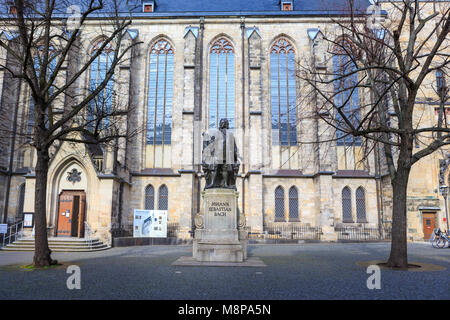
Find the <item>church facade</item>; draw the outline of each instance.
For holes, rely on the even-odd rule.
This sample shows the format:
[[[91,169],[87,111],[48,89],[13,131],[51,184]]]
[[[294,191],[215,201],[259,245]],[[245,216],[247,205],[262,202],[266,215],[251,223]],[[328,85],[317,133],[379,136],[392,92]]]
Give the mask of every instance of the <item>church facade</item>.
[[[249,232],[257,237],[277,228],[296,226],[307,228],[320,228],[320,240],[338,240],[338,228],[349,227],[378,229],[381,235],[390,227],[392,202],[389,179],[378,150],[362,159],[361,143],[356,140],[334,141],[319,145],[312,143],[325,128],[307,114],[315,108],[313,101],[305,98],[304,85],[298,76],[299,64],[307,62],[325,63],[327,52],[321,41],[323,34],[333,31],[332,15],[339,16],[342,12],[329,10],[322,1],[285,1],[271,0],[249,1],[212,1],[210,9],[202,8],[202,1],[157,1],[144,1],[133,15],[133,22],[127,31],[126,42],[142,42],[130,52],[116,72],[123,98],[132,110],[124,126],[144,129],[116,148],[98,148],[64,141],[54,152],[48,177],[47,216],[49,236],[82,236],[85,220],[98,238],[111,245],[113,237],[133,235],[133,209],[168,210],[170,236],[185,239],[191,238],[195,216],[202,211],[202,191],[206,180],[201,169],[201,133],[215,127],[222,118],[228,119],[235,136],[240,158],[240,167],[236,183],[239,194],[238,209],[245,218]],[[3,107],[17,106],[17,112],[11,111],[11,127],[19,133],[12,139],[2,139],[0,183],[0,208],[6,222],[13,223],[23,218],[24,213],[34,212],[34,151],[20,133],[28,131],[30,100],[25,83],[9,78],[6,70],[0,70],[0,94]],[[442,153],[437,152],[416,164],[411,175],[408,205],[408,236],[411,241],[423,239],[428,217],[432,217],[435,225],[445,229],[444,201],[439,192],[440,160],[444,159]],[[95,35],[95,20],[83,34],[85,59],[99,40]],[[59,213],[67,209],[78,212],[77,226],[68,226]],[[425,96],[420,102],[428,118],[435,119]],[[87,85],[96,72],[93,68],[79,86]],[[368,99],[361,92],[357,99]],[[6,52],[0,50],[3,58],[7,59]]]

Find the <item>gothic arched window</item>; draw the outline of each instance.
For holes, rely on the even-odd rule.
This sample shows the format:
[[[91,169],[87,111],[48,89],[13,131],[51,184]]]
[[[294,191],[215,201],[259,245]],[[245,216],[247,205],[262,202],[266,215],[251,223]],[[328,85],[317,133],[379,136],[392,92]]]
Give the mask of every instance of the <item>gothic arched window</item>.
[[[168,189],[166,185],[162,185],[159,189],[158,196],[158,210],[168,210]]]
[[[275,221],[285,221],[285,214],[284,195],[284,191],[283,187],[279,186],[275,189]]]
[[[235,74],[234,49],[231,43],[225,38],[220,38],[213,43],[210,50],[210,77],[209,81],[210,85],[209,106],[209,128],[218,128],[220,120],[224,118],[228,119],[230,129],[234,129],[235,107]]]
[[[154,188],[152,185],[148,185],[145,189],[145,210],[154,210],[154,201],[155,197],[154,193]]]
[[[342,191],[342,210],[343,222],[346,223],[352,223],[353,221],[352,212],[352,208],[351,191],[349,187],[345,187]]]
[[[292,44],[286,38],[279,38],[272,46],[270,50],[270,68],[271,72],[270,76],[271,88],[272,129],[273,130],[278,130],[278,137],[274,137],[273,144],[279,144],[283,146],[292,146],[297,145],[296,106],[296,86],[295,63],[295,51]]]
[[[352,59],[355,50],[349,40],[341,40],[338,44],[334,51],[333,58],[334,90],[334,102],[336,106],[345,116],[354,127],[358,127],[360,120],[360,108],[359,103],[357,67]],[[337,129],[336,133],[337,143],[338,146],[348,146],[361,145],[361,138],[348,134],[349,130],[349,126],[339,112],[335,109],[336,115],[336,125]]]
[[[297,188],[293,185],[289,190],[289,221],[299,221],[299,209],[298,192]]]
[[[111,114],[112,108],[114,79],[113,81],[113,74],[104,87],[89,104],[88,111],[88,129],[98,131],[105,127],[108,127],[109,122],[108,115]],[[92,63],[90,67],[90,71],[89,92],[94,92],[107,78],[114,59],[114,52],[111,43],[109,43],[103,48],[104,43],[102,39],[94,45],[92,49],[91,55],[95,55],[100,49],[101,52]]]
[[[359,187],[356,191],[356,206],[357,222],[362,223],[368,222],[367,221],[366,214],[366,206],[365,191],[363,187]]]
[[[33,131],[35,124],[35,106],[33,97],[30,95],[29,105],[28,109],[27,126],[27,132],[26,141],[27,143],[31,142],[32,138]],[[38,79],[39,75],[44,62],[42,58],[44,57],[44,45],[37,46],[36,52],[34,56],[34,70]],[[52,46],[49,47],[50,53],[48,62],[47,77],[49,79],[55,70],[57,61],[55,48]],[[48,115],[49,109],[45,109],[46,125],[48,128]],[[49,94],[51,95],[55,86],[53,84],[49,89]]]
[[[173,89],[174,53],[173,47],[166,39],[161,39],[154,44],[151,49],[150,56],[149,84],[148,91],[147,137],[147,144],[152,145],[171,145],[171,140]]]

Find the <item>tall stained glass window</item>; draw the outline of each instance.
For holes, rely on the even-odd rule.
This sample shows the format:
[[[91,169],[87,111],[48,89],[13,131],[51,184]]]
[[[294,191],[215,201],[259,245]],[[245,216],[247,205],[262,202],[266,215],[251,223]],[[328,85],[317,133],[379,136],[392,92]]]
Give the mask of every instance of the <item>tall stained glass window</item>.
[[[349,187],[344,187],[342,191],[342,210],[343,222],[346,223],[351,223],[353,222],[352,211],[352,202],[351,191]]]
[[[356,191],[356,206],[357,222],[358,222],[362,223],[367,222],[366,212],[366,208],[365,191],[363,187],[359,187]]]
[[[150,183],[145,189],[145,210],[154,210],[155,196],[155,192],[154,188]]]
[[[283,146],[292,146],[297,145],[296,112],[296,87],[295,64],[295,51],[292,44],[286,38],[279,38],[273,45],[270,50],[271,94],[272,122],[272,129],[277,131],[279,136],[274,138],[274,144],[280,144]]]
[[[284,196],[284,191],[283,187],[279,186],[275,189],[275,221],[285,221],[285,215]]]
[[[352,50],[351,45],[348,41],[342,41],[340,45],[336,49],[333,56],[334,89],[335,95],[334,99],[336,107],[341,109],[345,116],[352,124],[355,127],[359,126],[360,118],[359,97],[357,83],[358,81],[357,68],[351,57]],[[361,138],[348,134],[349,129],[347,124],[341,114],[336,109],[337,145],[342,146],[346,146],[361,145]]]
[[[172,45],[166,39],[161,39],[152,46],[150,54],[150,64],[148,94],[147,134],[147,144],[152,145],[171,145],[173,90],[174,52]]]
[[[296,187],[292,186],[289,190],[289,221],[294,221],[294,222],[299,220],[299,208],[298,191]]]
[[[106,85],[90,103],[88,109],[88,129],[99,131],[104,127],[108,127],[109,123],[108,115],[112,112],[113,90],[114,81],[112,76],[108,81]],[[105,80],[110,69],[114,58],[114,52],[110,43],[104,47],[102,51],[91,64],[90,73],[89,91],[92,92],[96,90]],[[100,50],[104,43],[103,41],[98,41],[94,47],[93,46],[92,55],[93,55],[99,50]]]
[[[210,73],[209,120],[209,128],[218,128],[220,120],[224,118],[228,119],[231,130],[234,128],[235,106],[235,72],[234,49],[231,43],[226,38],[220,38],[213,43],[210,50]]]
[[[33,97],[30,96],[29,109],[28,107],[27,130],[27,134],[26,141],[31,143],[33,131],[35,124],[35,107]],[[39,77],[40,73],[41,66],[44,64],[42,60],[44,47],[39,45],[37,53],[34,57],[34,67],[37,77]],[[54,72],[56,67],[56,63],[57,59],[56,58],[54,46],[50,46],[50,55],[48,67],[47,72],[47,79],[49,79]],[[46,110],[46,126],[50,125],[48,124],[48,110]],[[49,94],[51,95],[54,89],[54,85],[52,85],[49,90]]]
[[[162,185],[159,189],[158,208],[158,210],[168,210],[168,189],[166,185]]]

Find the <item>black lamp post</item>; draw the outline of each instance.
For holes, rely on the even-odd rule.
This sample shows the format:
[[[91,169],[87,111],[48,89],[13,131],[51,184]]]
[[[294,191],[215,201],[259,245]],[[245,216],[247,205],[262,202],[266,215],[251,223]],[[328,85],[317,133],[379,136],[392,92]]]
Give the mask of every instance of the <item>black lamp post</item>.
[[[446,185],[441,185],[440,187],[440,191],[443,197],[444,197],[445,205],[446,220],[447,228],[447,233],[449,230],[448,211],[447,204],[448,188],[450,188]]]

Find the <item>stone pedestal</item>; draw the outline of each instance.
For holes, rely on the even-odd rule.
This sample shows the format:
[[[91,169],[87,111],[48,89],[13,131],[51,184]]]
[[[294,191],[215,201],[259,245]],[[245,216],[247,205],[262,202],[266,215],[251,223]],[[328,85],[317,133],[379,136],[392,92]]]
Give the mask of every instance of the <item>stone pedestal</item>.
[[[231,189],[216,188],[207,190],[202,193],[204,209],[203,214],[197,215],[195,220],[196,226],[195,235],[193,243],[193,255],[194,259],[200,262],[244,262],[247,258],[247,253],[248,233],[245,228],[245,218],[237,216],[237,203],[238,193]]]

